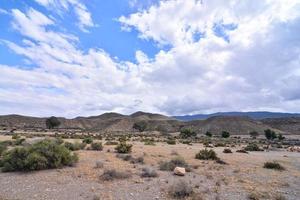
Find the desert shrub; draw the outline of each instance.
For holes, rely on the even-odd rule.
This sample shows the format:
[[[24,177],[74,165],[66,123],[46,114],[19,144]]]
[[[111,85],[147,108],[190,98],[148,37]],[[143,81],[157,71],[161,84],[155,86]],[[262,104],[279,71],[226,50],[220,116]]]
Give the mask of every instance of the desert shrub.
[[[132,158],[133,157],[129,154],[117,154],[116,157],[121,159],[125,161],[130,161]]]
[[[131,144],[127,144],[126,142],[122,142],[116,146],[115,149],[118,153],[130,153],[133,145]]]
[[[279,134],[278,137],[279,140],[284,140],[286,138],[281,134]]]
[[[64,145],[66,148],[72,151],[77,151],[85,148],[86,144],[87,143],[81,143],[77,142],[73,143],[69,142],[65,142]]]
[[[208,137],[212,137],[212,133],[208,131],[204,134]]]
[[[127,137],[124,135],[120,137],[119,137],[118,141],[119,139],[119,142],[126,142],[127,141]]]
[[[93,142],[91,145],[91,149],[94,150],[99,151],[103,150],[103,147],[101,142]]]
[[[27,139],[23,138],[18,138],[14,141],[14,145],[22,145],[22,143]]]
[[[240,149],[235,151],[238,153],[249,153],[247,151],[243,149]]]
[[[196,132],[189,128],[184,128],[186,129],[182,129],[180,132],[179,137],[184,139],[192,137],[194,137],[198,134]]]
[[[108,141],[104,144],[107,145],[118,145],[119,143],[115,141]]]
[[[225,148],[223,151],[223,153],[232,153],[231,149]]]
[[[211,150],[204,149],[202,150],[201,150],[197,153],[195,157],[196,159],[205,160],[217,160],[218,157],[217,156],[216,152],[214,150],[210,149]]]
[[[143,168],[142,170],[141,177],[145,178],[146,177],[158,177],[158,174],[155,169],[149,168]]]
[[[64,142],[64,140],[60,137],[56,137],[55,140],[56,143],[59,144],[63,144]]]
[[[226,144],[221,142],[217,142],[217,143],[213,145],[216,147],[225,147],[226,145]]]
[[[180,180],[180,181],[176,183],[169,188],[169,194],[174,198],[180,199],[188,197],[192,195],[193,193],[193,189],[188,183],[183,180]]]
[[[83,139],[83,143],[90,144],[94,141],[93,140],[91,137],[87,137]]]
[[[266,129],[265,131],[264,129],[265,136],[268,140],[272,140],[276,138],[277,138],[277,137],[276,133],[272,130],[270,129]]]
[[[51,129],[55,127],[57,127],[62,123],[58,120],[59,119],[53,116],[49,118],[47,118],[45,124],[46,122],[46,127],[49,129]]]
[[[12,171],[26,171],[47,169],[73,165],[73,164],[79,160],[76,154],[72,154],[65,146],[56,144],[54,141],[48,140],[44,140],[30,146],[24,147],[18,147],[6,152],[3,157],[2,162],[3,166],[1,170],[5,172]]]
[[[265,162],[263,167],[269,169],[270,169],[281,170],[279,171],[286,169],[278,163],[276,162]]]
[[[226,131],[222,131],[221,135],[223,138],[227,138],[230,137],[230,133]]]
[[[95,168],[103,168],[104,164],[102,161],[96,161],[95,166]]]
[[[17,134],[13,134],[12,137],[12,139],[16,140],[17,139],[21,138],[21,136]]]
[[[250,143],[252,144],[248,144],[244,149],[246,151],[262,151],[264,150],[260,149],[258,145],[254,143]]]
[[[144,145],[153,145],[154,147],[155,143],[155,142],[153,138],[149,139],[148,138],[144,140],[143,139]]]
[[[219,164],[226,165],[227,163],[219,158],[217,158],[215,162]]]
[[[143,164],[144,162],[144,158],[141,156],[136,158],[133,157],[130,161],[133,165],[134,164],[138,163]]]
[[[6,151],[7,149],[7,147],[8,145],[2,142],[0,144],[0,155],[1,157],[2,153]]]
[[[128,161],[134,164],[138,163],[142,163],[140,164],[144,163],[144,158],[142,156],[135,158],[133,157],[129,154],[117,154],[116,157],[121,159],[125,161]]]
[[[187,139],[183,140],[178,141],[183,144],[192,145],[192,141],[190,140],[185,140]]]
[[[147,127],[147,123],[144,121],[138,121],[140,122],[135,122],[133,126],[133,129],[135,129],[139,131],[140,132],[141,132],[145,131]]]
[[[170,138],[165,142],[170,145],[175,145],[176,144],[176,140],[174,138]]]
[[[259,137],[259,133],[255,131],[251,131],[249,134],[253,139],[257,137],[258,135]]]
[[[103,174],[102,174],[100,178],[105,181],[111,181],[115,179],[125,179],[131,177],[131,174],[128,172],[123,172],[117,171],[114,169],[108,169],[110,170],[105,170]]]
[[[159,169],[163,171],[172,171],[176,168],[174,167],[183,167],[187,169],[188,172],[190,168],[189,166],[186,162],[182,157],[177,157],[173,159],[172,159],[169,161],[163,161],[159,163]]]

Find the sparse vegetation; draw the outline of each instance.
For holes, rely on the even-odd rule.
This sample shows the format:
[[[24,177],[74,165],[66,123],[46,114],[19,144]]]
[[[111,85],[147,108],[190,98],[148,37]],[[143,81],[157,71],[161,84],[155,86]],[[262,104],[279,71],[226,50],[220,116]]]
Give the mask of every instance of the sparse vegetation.
[[[126,142],[122,142],[116,146],[115,150],[119,153],[130,153],[133,145],[131,144],[127,144]]]
[[[265,132],[265,136],[268,140],[272,140],[276,138],[277,138],[277,137],[276,133],[272,130],[270,129],[268,129],[263,132]]]
[[[255,131],[251,131],[249,134],[251,138],[255,139],[255,138],[259,136],[259,133]]]
[[[91,144],[91,148],[92,150],[101,151],[103,150],[103,147],[101,142],[94,142]]]
[[[87,137],[83,139],[83,143],[90,144],[94,141],[93,140],[91,137]]]
[[[46,169],[57,168],[65,166],[70,166],[77,162],[78,158],[76,154],[72,154],[65,146],[59,145],[53,141],[49,140],[44,140],[27,147],[18,147],[6,152],[3,157],[2,162],[3,168],[2,166],[2,171],[6,172],[13,171],[24,171],[41,170]]]
[[[104,163],[101,161],[96,161],[95,166],[95,168],[99,169],[97,168],[103,168],[104,167]]]
[[[247,153],[248,155],[248,152],[247,151],[243,149],[236,150],[237,153]]]
[[[193,188],[186,182],[182,180],[180,180],[180,181],[176,183],[169,188],[169,193],[173,198],[180,199],[188,197],[192,195],[193,193]]]
[[[230,133],[226,131],[222,131],[221,136],[224,138],[229,138],[230,137]]]
[[[100,178],[105,181],[111,181],[115,179],[125,179],[131,177],[131,174],[128,172],[124,172],[118,171],[115,169],[107,169],[109,170],[105,170],[103,174],[102,174]]]
[[[60,126],[61,122],[56,117],[52,116],[53,117],[47,118],[45,124],[46,122],[46,126],[48,129],[52,129],[56,127]]]
[[[264,151],[260,148],[259,147],[256,143],[255,143],[251,143],[247,145],[244,149],[246,151]]]
[[[197,153],[195,157],[196,159],[205,160],[216,160],[218,159],[217,155],[215,151],[211,149],[210,150],[204,149],[202,150],[200,150],[199,153]]]
[[[176,140],[174,138],[170,138],[165,142],[170,145],[175,145],[176,144]]]
[[[76,151],[84,149],[86,145],[86,143],[81,143],[77,142],[73,143],[69,142],[65,142],[64,145],[66,148],[72,151]]]
[[[139,130],[137,131],[141,132],[145,131],[147,127],[147,123],[144,121],[140,121],[135,123],[134,122],[133,129]]]
[[[232,153],[231,149],[225,148],[223,151],[223,153]]]
[[[208,137],[212,137],[212,133],[208,131],[204,134]]]
[[[281,134],[279,134],[278,137],[279,140],[284,140],[286,138]]]
[[[117,145],[120,144],[116,141],[108,141],[104,144],[107,145]]]
[[[271,169],[279,170],[280,171],[285,170],[285,168],[278,163],[274,161],[275,162],[265,162],[264,164],[264,168]]]
[[[141,177],[145,178],[146,177],[158,177],[158,174],[155,169],[149,168],[143,168],[142,170]]]
[[[189,128],[184,128],[186,129],[182,129],[180,132],[179,137],[183,139],[187,139],[188,138],[197,136],[197,133],[193,130]]]
[[[163,171],[172,171],[176,168],[174,167],[183,167],[187,169],[185,170],[189,171],[190,167],[189,166],[186,162],[182,157],[177,157],[173,159],[172,159],[169,161],[163,161],[159,163],[159,169]]]

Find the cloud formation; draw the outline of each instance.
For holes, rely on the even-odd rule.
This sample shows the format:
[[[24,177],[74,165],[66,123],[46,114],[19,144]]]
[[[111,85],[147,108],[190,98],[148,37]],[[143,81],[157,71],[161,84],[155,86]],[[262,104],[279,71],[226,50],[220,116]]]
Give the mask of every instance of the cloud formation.
[[[117,60],[103,49],[92,48],[87,51],[80,50],[80,38],[70,33],[62,32],[52,28],[58,26],[55,20],[32,8],[24,12],[14,8],[11,12],[12,27],[23,36],[22,43],[7,40],[3,41],[12,51],[25,57],[34,66],[30,69],[25,69],[21,66],[0,65],[0,106],[2,114],[15,113],[43,116],[56,115],[71,117],[79,115],[93,115],[108,111],[130,113],[139,110],[175,115],[181,114],[241,110],[260,110],[300,112],[300,37],[298,33],[300,29],[300,0],[289,0],[285,1],[269,0],[254,1],[250,0],[242,1],[235,0],[225,1],[218,0],[198,1],[176,0],[172,1],[163,1],[148,8],[119,18],[123,30],[138,30],[141,40],[152,40],[162,50],[151,59],[142,51],[136,51],[136,63]],[[74,9],[77,14],[82,30],[95,25],[87,9],[81,2],[73,0],[56,1],[52,0],[35,0],[42,5],[67,9]]]

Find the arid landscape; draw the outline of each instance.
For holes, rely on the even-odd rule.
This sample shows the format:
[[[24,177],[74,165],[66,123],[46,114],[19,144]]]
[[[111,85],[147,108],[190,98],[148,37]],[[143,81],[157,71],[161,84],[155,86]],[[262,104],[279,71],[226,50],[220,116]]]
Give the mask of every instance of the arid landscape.
[[[10,115],[0,117],[1,131],[0,144],[5,147],[7,152],[17,148],[28,148],[44,140],[50,141],[64,147],[78,155],[78,160],[68,166],[63,166],[53,169],[31,170],[26,168],[4,171],[0,175],[0,198],[5,200],[54,199],[89,199],[93,200],[102,199],[226,199],[289,199],[294,200],[299,199],[300,173],[300,161],[299,132],[286,132],[294,128],[288,128],[286,122],[297,118],[277,119],[274,127],[271,119],[258,121],[246,117],[214,117],[204,120],[183,122],[170,117],[148,113],[138,112],[126,117],[115,113],[109,113],[93,117],[72,119],[56,118],[60,123],[57,127],[47,128],[46,118],[36,118]],[[266,139],[266,129],[276,134],[278,138]],[[2,152],[2,163],[6,160],[8,153]],[[266,168],[266,163],[275,163],[275,167]],[[278,122],[284,121],[284,125],[280,125]],[[199,151],[203,151],[201,155],[197,157]],[[33,160],[35,165],[40,160]],[[123,144],[123,148],[115,148]],[[179,166],[179,174],[175,168]],[[299,125],[293,122],[293,126]],[[225,131],[229,136],[224,135]],[[95,144],[100,144],[98,148]]]

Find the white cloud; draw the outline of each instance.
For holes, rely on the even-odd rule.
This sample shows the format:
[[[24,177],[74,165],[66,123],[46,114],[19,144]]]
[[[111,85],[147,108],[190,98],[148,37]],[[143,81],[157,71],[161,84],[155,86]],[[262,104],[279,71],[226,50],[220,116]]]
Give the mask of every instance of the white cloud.
[[[92,19],[91,14],[88,10],[86,6],[79,0],[35,0],[36,2],[45,7],[61,14],[62,13],[67,10],[72,9],[75,13],[78,19],[78,23],[77,21],[78,26],[82,31],[87,32],[88,32],[88,28],[92,27],[96,26],[95,25]]]
[[[4,41],[11,50],[22,55],[36,67],[32,69],[23,69],[22,67],[0,66],[0,109],[3,114],[14,112],[35,115],[61,115],[65,116],[92,115],[107,111],[129,113],[138,110],[175,114],[238,110],[264,110],[300,112],[299,82],[300,78],[300,37],[298,33],[300,28],[300,2],[296,0],[281,1],[273,0],[255,1],[251,0],[241,1],[236,0],[224,1],[219,0],[199,1],[173,0],[175,1],[163,1],[159,4],[120,19],[123,26],[139,30],[141,38],[154,40],[159,45],[170,45],[170,50],[162,50],[151,59],[142,51],[136,51],[136,63],[116,60],[104,50],[94,48],[84,52],[76,45],[81,40],[73,35],[52,30],[51,26],[56,26],[56,21],[31,8],[25,13],[18,10],[12,10],[14,28],[25,37],[21,45],[11,41]],[[215,24],[223,26],[230,24],[236,25],[231,29],[225,29],[223,33],[216,33]],[[43,5],[53,5],[56,1],[39,1]],[[60,7],[68,8],[68,1],[61,1]],[[196,33],[201,33],[200,41],[194,38]],[[9,105],[13,110],[8,110]],[[34,16],[39,16],[37,20]]]

